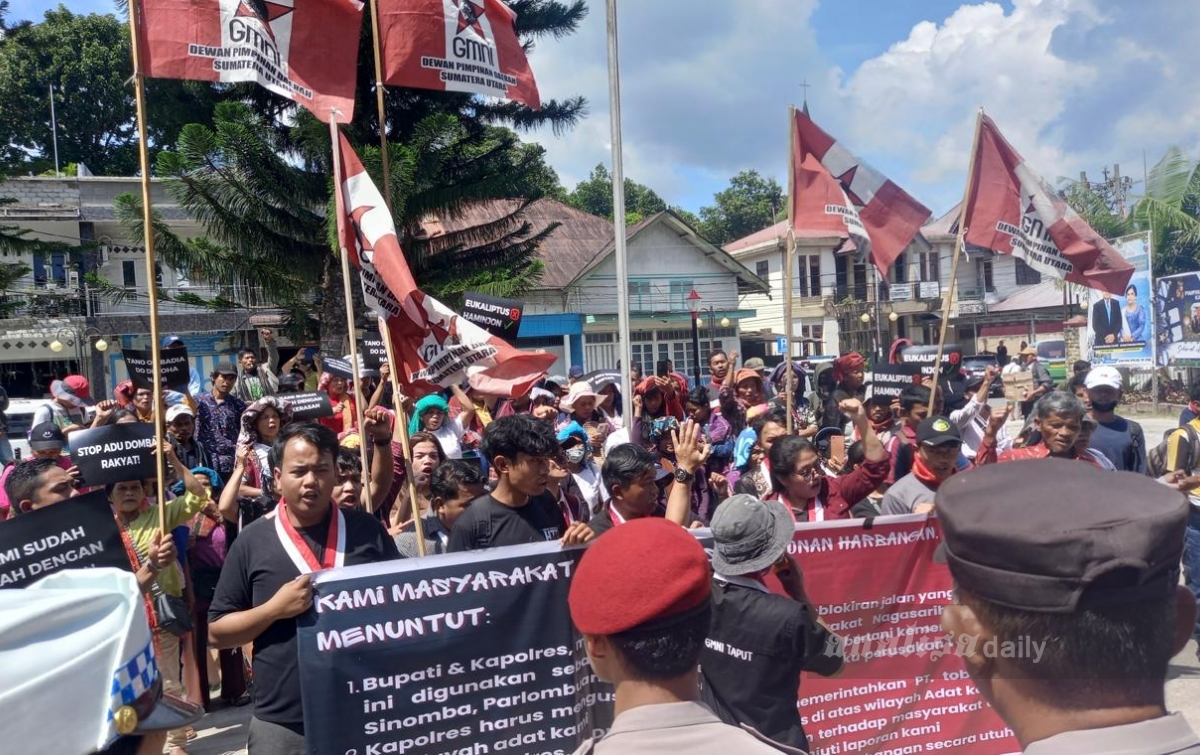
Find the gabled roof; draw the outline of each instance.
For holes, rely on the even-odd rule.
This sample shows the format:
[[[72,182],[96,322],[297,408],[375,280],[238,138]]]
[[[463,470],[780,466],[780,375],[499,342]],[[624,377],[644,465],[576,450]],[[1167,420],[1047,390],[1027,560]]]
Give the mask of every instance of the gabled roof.
[[[921,234],[931,242],[954,241],[957,235],[961,201],[944,214],[921,228]]]
[[[682,238],[686,238],[704,254],[733,274],[754,291],[765,294],[769,292],[769,284],[757,276],[722,249],[711,243],[679,216],[669,209],[655,214],[626,229],[626,243],[633,241],[637,236],[650,227],[661,224],[668,226]],[[615,239],[610,239],[603,249],[579,274],[576,279],[581,278],[603,262],[615,249]]]
[[[736,257],[751,250],[756,250],[764,246],[782,244],[787,234],[787,220],[785,219],[759,231],[729,243],[722,247],[728,253]],[[830,231],[797,229],[793,234],[797,239],[838,239],[838,234]]]
[[[531,233],[536,233],[555,223],[560,224],[538,247],[537,256],[545,266],[540,289],[565,289],[599,265],[615,250],[613,222],[576,209],[555,199],[540,199],[529,204],[522,213],[523,219],[531,224]],[[650,226],[660,223],[668,224],[682,237],[686,237],[702,252],[713,259],[751,287],[764,293],[769,291],[769,285],[720,249],[706,240],[673,212],[664,210],[626,229],[627,242]],[[520,208],[521,200],[495,200],[473,204],[453,218],[428,219],[420,224],[431,240],[439,236],[496,221]]]

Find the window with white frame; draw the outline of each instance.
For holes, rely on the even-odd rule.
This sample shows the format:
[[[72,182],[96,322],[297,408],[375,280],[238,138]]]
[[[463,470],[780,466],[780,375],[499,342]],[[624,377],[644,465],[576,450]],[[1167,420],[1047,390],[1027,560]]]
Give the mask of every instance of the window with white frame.
[[[920,278],[921,282],[940,282],[940,255],[938,251],[920,252]]]
[[[694,282],[691,280],[671,280],[669,289],[670,295],[670,311],[688,311],[688,305],[687,300],[689,295],[694,288]]]
[[[649,280],[628,280],[628,305],[631,310],[636,311],[646,311],[651,309],[651,285]]]
[[[821,293],[821,270],[819,253],[799,254],[797,258],[798,290],[801,297],[819,297]]]
[[[756,276],[765,281],[768,279],[770,270],[768,260],[761,260],[756,262],[755,267],[755,272]]]
[[[809,357],[819,355],[824,353],[823,331],[823,324],[801,324],[799,331],[800,340],[801,338],[799,353],[797,356]]]

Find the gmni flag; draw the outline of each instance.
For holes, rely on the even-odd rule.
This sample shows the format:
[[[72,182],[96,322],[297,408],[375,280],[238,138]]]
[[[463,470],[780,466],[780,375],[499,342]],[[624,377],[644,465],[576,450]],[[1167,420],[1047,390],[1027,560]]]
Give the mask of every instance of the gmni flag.
[[[865,251],[883,276],[931,215],[931,211],[918,202],[892,181],[852,154],[814,123],[804,111],[795,111],[791,168],[794,176],[793,216],[795,229],[834,230],[853,240],[860,252]],[[839,183],[845,200],[832,191],[828,181],[818,175],[822,170]]]
[[[502,0],[377,0],[380,25],[384,83],[404,87],[471,93],[517,101],[534,108],[540,108],[539,93],[524,50],[516,34],[516,14]]]
[[[335,108],[342,123],[350,120],[353,114],[358,50],[363,4],[357,0],[138,0],[141,11],[138,29],[144,76],[222,82],[252,82],[308,108],[319,119],[328,123]]]
[[[1133,266],[1078,215],[1025,161],[1008,143],[990,118],[983,114],[980,120],[973,174],[968,189],[965,242],[1004,254],[1012,254],[1039,271],[1078,284],[1122,295],[1134,271]]]
[[[409,394],[420,395],[468,380],[474,388],[486,394],[515,397],[523,395],[555,364],[556,356],[521,351],[455,314],[452,310],[419,290],[407,265],[389,212],[381,195],[343,134],[338,134],[342,176],[338,176],[336,196],[339,241],[360,273],[366,302],[387,325],[400,365],[392,368]]]

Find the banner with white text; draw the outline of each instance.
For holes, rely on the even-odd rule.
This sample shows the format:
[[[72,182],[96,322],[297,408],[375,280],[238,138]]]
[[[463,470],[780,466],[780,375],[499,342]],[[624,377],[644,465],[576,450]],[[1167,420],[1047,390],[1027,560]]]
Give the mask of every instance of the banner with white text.
[[[580,641],[571,624],[566,599],[570,579],[583,549],[562,550],[552,543],[332,570],[317,575],[314,610],[301,619],[298,633],[308,753],[410,754],[530,752],[570,753],[587,737],[603,735],[612,721],[612,690],[592,674]],[[798,702],[813,754],[917,752],[943,749],[974,755],[1019,752],[1019,746],[967,677],[955,646],[940,627],[941,608],[950,601],[951,581],[947,568],[931,560],[941,535],[935,520],[919,516],[877,518],[865,529],[863,519],[798,525],[791,550],[804,572],[808,592],[825,622],[845,639],[846,670],[835,680],[805,674],[799,681]],[[711,548],[708,531],[695,532]],[[1037,648],[1021,647],[1008,652],[1035,652]]]

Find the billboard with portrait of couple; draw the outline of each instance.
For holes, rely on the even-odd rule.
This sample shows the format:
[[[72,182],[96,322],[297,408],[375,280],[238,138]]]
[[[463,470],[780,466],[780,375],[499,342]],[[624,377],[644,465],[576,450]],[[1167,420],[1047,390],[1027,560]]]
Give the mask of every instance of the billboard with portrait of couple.
[[[1150,258],[1150,237],[1147,232],[1114,239],[1111,244],[1134,268],[1134,272],[1123,294],[1119,295],[1088,288],[1087,324],[1084,343],[1081,350],[1093,365],[1109,365],[1123,367],[1150,367],[1154,362],[1154,347],[1158,316],[1152,302],[1156,299],[1151,277]]]

